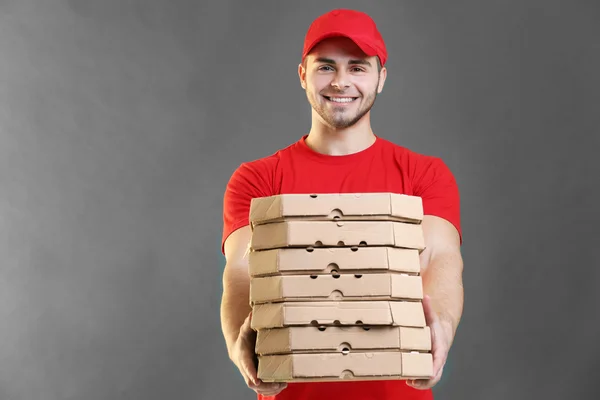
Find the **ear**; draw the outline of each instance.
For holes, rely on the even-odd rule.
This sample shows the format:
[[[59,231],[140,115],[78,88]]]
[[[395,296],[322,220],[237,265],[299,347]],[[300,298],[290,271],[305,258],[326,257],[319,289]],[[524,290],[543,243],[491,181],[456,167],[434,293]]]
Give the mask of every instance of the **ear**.
[[[305,91],[306,89],[306,70],[302,64],[301,62],[298,67],[298,73],[301,85],[301,86]]]
[[[383,66],[379,74],[379,83],[377,91],[379,93],[381,93],[383,89],[387,75],[387,69],[384,67]]]

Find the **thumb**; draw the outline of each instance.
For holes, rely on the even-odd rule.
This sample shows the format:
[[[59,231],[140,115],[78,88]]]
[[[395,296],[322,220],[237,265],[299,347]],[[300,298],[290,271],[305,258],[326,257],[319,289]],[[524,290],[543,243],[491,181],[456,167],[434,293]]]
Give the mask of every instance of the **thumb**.
[[[431,297],[429,295],[425,295],[423,298],[422,302],[427,326],[432,326],[438,319],[438,317],[434,310],[432,303]]]
[[[240,328],[240,335],[243,336],[247,336],[253,333],[253,331],[251,325],[252,311],[251,311],[246,318]]]
[[[242,367],[246,376],[247,376],[254,385],[258,385],[260,382],[257,375],[257,370],[254,364],[253,356],[252,352],[247,350],[242,357]]]
[[[245,374],[255,386],[260,383],[258,379],[256,367],[254,363],[255,353],[254,354],[255,338],[255,332],[251,327],[251,317],[252,313],[251,311],[240,328],[240,337],[242,349],[241,358],[241,366],[243,369]]]

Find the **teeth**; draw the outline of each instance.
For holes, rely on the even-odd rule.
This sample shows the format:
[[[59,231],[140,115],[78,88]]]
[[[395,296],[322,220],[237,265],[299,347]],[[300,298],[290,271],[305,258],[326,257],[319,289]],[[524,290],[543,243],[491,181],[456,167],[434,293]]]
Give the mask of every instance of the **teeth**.
[[[330,97],[329,99],[334,102],[345,103],[350,102],[354,100],[353,98],[336,98]]]

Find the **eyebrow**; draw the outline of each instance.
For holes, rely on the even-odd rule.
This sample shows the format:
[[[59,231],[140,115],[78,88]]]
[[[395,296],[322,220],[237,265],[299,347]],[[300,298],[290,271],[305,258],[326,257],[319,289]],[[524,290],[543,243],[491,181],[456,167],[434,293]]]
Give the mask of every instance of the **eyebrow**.
[[[351,59],[353,60],[349,60],[348,64],[354,64],[371,66],[370,62],[364,59]],[[315,62],[317,62],[332,64],[336,64],[336,62],[332,59],[322,57],[320,57],[315,60]]]

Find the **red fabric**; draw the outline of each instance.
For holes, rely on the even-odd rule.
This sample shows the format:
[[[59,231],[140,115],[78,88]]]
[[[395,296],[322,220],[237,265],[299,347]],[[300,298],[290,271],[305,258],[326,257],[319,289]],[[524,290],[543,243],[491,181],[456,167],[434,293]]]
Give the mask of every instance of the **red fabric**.
[[[355,42],[367,56],[378,56],[382,65],[385,65],[388,57],[386,46],[382,36],[372,18],[367,14],[360,11],[344,9],[335,9],[324,14],[315,19],[311,24],[305,36],[302,57],[303,60],[313,47],[321,41],[327,38],[337,36],[344,36],[349,38]]]
[[[372,146],[358,153],[342,156],[329,156],[314,152],[305,144],[305,135],[299,141],[267,157],[242,164],[233,174],[227,186],[224,197],[224,221],[222,245],[231,233],[248,224],[250,202],[252,198],[280,194],[386,192],[422,196],[425,215],[437,215],[447,220],[455,226],[462,238],[460,223],[459,191],[453,174],[440,158],[420,154],[378,137]],[[257,397],[261,400],[331,400],[342,399],[347,400],[390,399],[403,400],[414,399],[424,400],[433,398],[432,392],[414,389],[406,385],[405,380],[389,381],[336,382],[308,383],[290,383],[286,389],[276,397]]]

